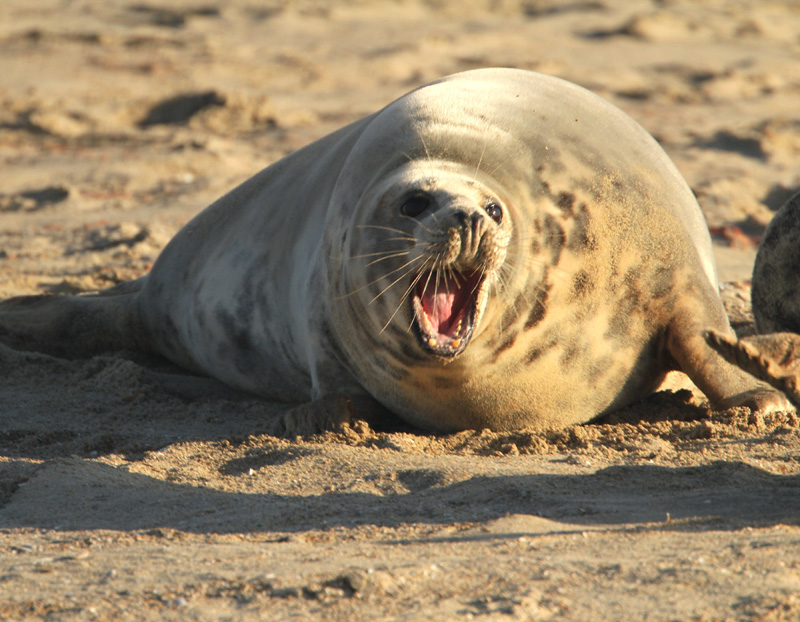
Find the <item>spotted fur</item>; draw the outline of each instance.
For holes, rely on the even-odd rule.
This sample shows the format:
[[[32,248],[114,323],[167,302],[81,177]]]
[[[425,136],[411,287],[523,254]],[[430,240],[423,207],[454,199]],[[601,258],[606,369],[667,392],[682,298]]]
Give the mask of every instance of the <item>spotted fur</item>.
[[[800,192],[791,198],[776,214],[768,226],[757,253],[752,280],[752,305],[757,330],[761,333],[786,332],[800,333]]]

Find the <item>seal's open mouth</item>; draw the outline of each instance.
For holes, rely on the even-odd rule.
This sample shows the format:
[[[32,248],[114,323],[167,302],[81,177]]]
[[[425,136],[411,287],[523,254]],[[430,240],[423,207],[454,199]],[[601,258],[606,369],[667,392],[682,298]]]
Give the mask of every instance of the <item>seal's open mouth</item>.
[[[459,354],[466,348],[472,335],[477,305],[477,297],[482,279],[481,272],[462,273],[455,271],[441,271],[437,274],[428,272],[422,274],[416,287],[412,299],[415,325],[423,348],[438,356],[452,358]]]

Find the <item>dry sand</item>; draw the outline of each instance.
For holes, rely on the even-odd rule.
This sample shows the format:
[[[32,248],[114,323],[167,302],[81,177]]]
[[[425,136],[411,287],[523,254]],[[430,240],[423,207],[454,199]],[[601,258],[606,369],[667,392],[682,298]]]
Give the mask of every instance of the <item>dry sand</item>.
[[[364,427],[316,438],[284,440],[268,436],[269,421],[285,407],[249,399],[186,400],[177,378],[152,373],[153,360],[107,356],[72,362],[0,348],[0,615],[5,620],[657,620],[799,620],[800,610],[800,419],[795,415],[757,416],[745,410],[715,414],[688,392],[660,393],[600,423],[547,433],[429,435],[406,429],[375,431]],[[596,91],[627,111],[662,142],[698,196],[716,239],[725,296],[739,330],[748,331],[749,277],[756,240],[779,205],[800,183],[800,6],[793,0],[622,0],[346,1],[173,0],[147,3],[88,0],[4,0],[0,5],[0,296],[98,289],[143,274],[173,233],[199,209],[267,164],[438,76],[480,66],[516,66],[561,76]]]

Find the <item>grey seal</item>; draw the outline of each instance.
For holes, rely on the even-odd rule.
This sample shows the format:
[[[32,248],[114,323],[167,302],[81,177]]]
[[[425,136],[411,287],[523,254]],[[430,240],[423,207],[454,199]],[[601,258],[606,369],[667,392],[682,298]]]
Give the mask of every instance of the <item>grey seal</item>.
[[[759,333],[789,332],[800,333],[800,192],[788,200],[772,219],[759,246],[753,271],[751,297],[756,328]]]
[[[382,109],[278,161],[208,207],[177,233],[145,277],[94,295],[71,297],[24,297],[0,303],[0,340],[15,347],[48,351],[71,357],[127,347],[155,352],[188,369],[272,400],[307,403],[288,418],[320,427],[355,415],[387,409],[413,424],[430,430],[549,428],[585,422],[629,404],[654,390],[669,370],[683,370],[718,408],[741,405],[770,410],[790,407],[783,395],[724,360],[703,338],[706,330],[733,335],[719,297],[709,234],[693,193],[655,140],[628,116],[602,98],[561,79],[516,69],[482,69],[453,75],[414,90]]]
[[[800,405],[800,324],[800,192],[788,200],[775,215],[768,226],[758,249],[753,269],[751,296],[755,327],[758,333],[739,340],[710,331],[707,336],[710,345],[727,359],[749,373],[783,391],[795,405]]]

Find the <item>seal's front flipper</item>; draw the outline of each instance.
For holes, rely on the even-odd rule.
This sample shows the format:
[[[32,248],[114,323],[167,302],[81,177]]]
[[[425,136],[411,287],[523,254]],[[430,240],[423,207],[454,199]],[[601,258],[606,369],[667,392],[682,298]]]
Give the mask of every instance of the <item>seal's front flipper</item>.
[[[706,332],[691,322],[674,322],[667,339],[667,349],[680,368],[709,399],[713,408],[720,410],[742,406],[761,412],[793,411],[794,407],[782,392],[777,391],[769,385],[756,379],[735,365],[730,363],[706,342],[705,336]],[[682,325],[686,330],[674,330]]]
[[[348,428],[354,428],[364,424],[371,425],[380,424],[389,412],[375,400],[366,396],[349,397],[341,394],[331,394],[293,408],[281,416],[272,430],[273,435],[290,438],[301,436],[308,436],[329,431],[340,432]]]
[[[73,296],[48,295],[15,297],[0,302],[0,342],[17,350],[42,352],[66,358],[78,358],[99,353],[126,349],[141,350],[144,342],[136,313],[135,297],[140,288],[139,281],[133,281],[97,294]]]
[[[308,436],[327,431],[340,431],[355,419],[355,409],[349,398],[343,395],[328,396],[306,403],[298,405],[282,415],[271,431],[274,435],[289,438],[300,436]]]
[[[706,341],[729,362],[785,393],[795,406],[800,406],[800,335],[793,333],[777,333],[749,336],[739,340],[733,337],[714,331],[707,331],[705,335]]]

